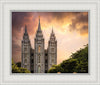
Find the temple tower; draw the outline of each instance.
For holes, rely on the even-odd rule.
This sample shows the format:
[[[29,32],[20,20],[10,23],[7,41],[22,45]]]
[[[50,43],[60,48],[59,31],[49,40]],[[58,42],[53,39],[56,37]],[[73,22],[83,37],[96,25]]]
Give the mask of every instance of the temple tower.
[[[56,65],[57,63],[57,43],[55,35],[53,31],[53,27],[52,29],[52,33],[51,31],[50,39],[48,43],[48,70],[53,66],[51,65]]]
[[[26,68],[30,71],[30,49],[31,47],[29,37],[27,31],[27,26],[25,26],[25,31],[23,37],[22,43],[22,47],[21,52],[22,50],[21,54],[22,53],[21,66],[21,67]]]
[[[40,18],[39,21],[38,28],[35,39],[34,42],[35,40],[34,47],[35,47],[34,50],[34,72],[37,73],[44,73],[45,71],[45,61],[44,48],[44,40],[42,32],[40,22]]]

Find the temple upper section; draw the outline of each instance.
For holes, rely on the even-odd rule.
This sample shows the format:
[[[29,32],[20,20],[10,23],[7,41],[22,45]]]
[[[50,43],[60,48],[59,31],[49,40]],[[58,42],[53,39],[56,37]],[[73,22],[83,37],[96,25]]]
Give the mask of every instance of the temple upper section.
[[[25,24],[25,30],[23,38],[23,42],[30,42],[29,37],[27,30],[27,26]]]
[[[39,20],[38,27],[36,35],[36,38],[43,38],[43,36],[41,28],[40,19]]]
[[[50,36],[50,40],[51,42],[56,41],[56,38],[52,27],[52,31]]]

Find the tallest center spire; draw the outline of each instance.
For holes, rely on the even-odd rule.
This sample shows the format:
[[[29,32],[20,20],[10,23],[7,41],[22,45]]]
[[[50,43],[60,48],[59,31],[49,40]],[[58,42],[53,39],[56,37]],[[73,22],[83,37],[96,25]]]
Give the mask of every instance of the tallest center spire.
[[[39,17],[38,29],[37,30],[36,37],[43,37],[42,31],[41,28],[40,19]]]
[[[40,15],[39,18],[39,22],[38,27],[38,31],[41,31],[40,19]]]

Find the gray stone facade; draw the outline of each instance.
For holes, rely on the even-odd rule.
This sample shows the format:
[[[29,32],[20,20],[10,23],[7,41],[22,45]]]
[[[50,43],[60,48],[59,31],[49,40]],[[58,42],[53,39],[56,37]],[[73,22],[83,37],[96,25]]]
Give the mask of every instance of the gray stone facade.
[[[53,28],[50,36],[50,40],[48,42],[48,47],[49,48],[45,49],[43,33],[42,32],[40,22],[40,18],[39,20],[38,29],[36,33],[36,35],[34,41],[34,48],[33,50],[30,43],[29,36],[27,31],[27,27],[25,25],[25,32],[23,36],[22,45],[22,50],[21,55],[22,53],[21,58],[21,67],[26,68],[32,73],[47,73],[48,71],[52,66],[52,65],[56,65],[57,63],[57,43],[55,35],[53,31]]]

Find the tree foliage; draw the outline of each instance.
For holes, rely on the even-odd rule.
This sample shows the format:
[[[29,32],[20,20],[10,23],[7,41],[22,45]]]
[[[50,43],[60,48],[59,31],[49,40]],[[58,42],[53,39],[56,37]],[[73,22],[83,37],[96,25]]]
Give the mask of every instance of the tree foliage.
[[[30,71],[25,68],[19,67],[13,62],[13,59],[12,61],[12,73],[30,73]]]
[[[71,73],[75,72],[80,73],[88,73],[88,45],[86,45],[85,48],[81,49],[78,51],[74,53],[73,52],[70,58],[71,59],[65,60],[61,63],[62,64],[52,66],[49,70],[48,73],[55,73],[59,72],[64,73]]]
[[[60,72],[64,72],[63,68],[59,65],[54,65],[49,69],[48,73],[55,73]]]

